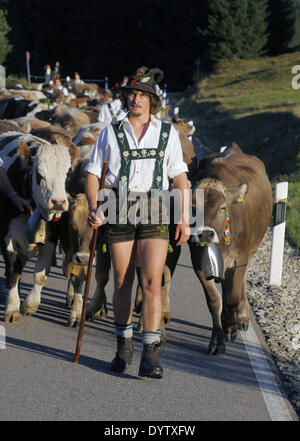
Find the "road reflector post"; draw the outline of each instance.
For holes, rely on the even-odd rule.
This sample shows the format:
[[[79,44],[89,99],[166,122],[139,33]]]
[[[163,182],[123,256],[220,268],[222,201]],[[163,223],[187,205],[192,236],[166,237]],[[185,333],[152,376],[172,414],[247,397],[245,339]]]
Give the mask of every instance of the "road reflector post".
[[[274,218],[272,233],[271,255],[270,260],[269,283],[271,285],[277,286],[281,286],[282,266],[283,262],[284,242],[285,238],[286,216],[286,204],[288,193],[288,182],[282,182],[275,185],[275,197],[274,212],[273,220]]]

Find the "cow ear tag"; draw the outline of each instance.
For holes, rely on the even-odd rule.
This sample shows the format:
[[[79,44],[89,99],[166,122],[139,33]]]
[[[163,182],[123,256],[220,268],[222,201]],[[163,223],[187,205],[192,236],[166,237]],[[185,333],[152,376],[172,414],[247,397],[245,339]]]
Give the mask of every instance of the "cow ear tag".
[[[224,232],[224,240],[226,245],[229,245],[230,243],[230,216],[228,206],[226,209],[226,224]]]

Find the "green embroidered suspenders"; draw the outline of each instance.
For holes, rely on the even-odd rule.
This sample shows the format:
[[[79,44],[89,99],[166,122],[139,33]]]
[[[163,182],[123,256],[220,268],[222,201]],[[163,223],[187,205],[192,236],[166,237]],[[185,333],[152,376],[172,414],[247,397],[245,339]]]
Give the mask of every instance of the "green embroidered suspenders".
[[[118,119],[118,118],[120,115],[122,111],[120,108],[115,115],[113,112],[112,107],[110,103],[108,103],[108,108],[112,119],[112,123],[115,123]]]
[[[120,194],[124,195],[125,186],[128,192],[128,186],[130,170],[131,160],[146,159],[156,159],[155,164],[153,180],[153,189],[162,190],[163,178],[163,162],[166,148],[168,141],[171,128],[171,124],[162,122],[158,146],[157,148],[139,149],[130,149],[128,141],[122,126],[118,123],[112,125],[117,139],[121,155],[121,160],[120,177],[119,188]]]
[[[155,159],[155,164],[153,178],[153,183],[151,191],[152,196],[158,196],[163,187],[163,163],[165,154],[165,150],[167,145],[171,128],[171,124],[162,122],[159,140],[157,148],[137,149],[130,149],[128,141],[124,130],[119,121],[118,123],[112,124],[116,137],[120,151],[121,157],[120,175],[118,192],[119,200],[119,223],[126,223],[127,216],[129,212],[127,212],[128,208],[126,203],[129,190],[128,187],[131,162],[133,160],[146,159]]]

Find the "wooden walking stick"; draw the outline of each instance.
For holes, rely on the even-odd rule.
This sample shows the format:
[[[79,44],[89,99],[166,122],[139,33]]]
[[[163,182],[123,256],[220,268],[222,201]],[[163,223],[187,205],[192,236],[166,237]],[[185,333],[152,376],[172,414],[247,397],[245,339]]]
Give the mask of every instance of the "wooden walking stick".
[[[91,279],[93,264],[94,257],[96,248],[98,233],[98,229],[95,229],[93,233],[92,240],[92,247],[89,258],[88,268],[85,288],[83,301],[83,305],[81,318],[79,330],[78,335],[75,355],[74,359],[74,363],[77,363],[79,358],[82,336],[85,323],[87,304]],[[100,192],[104,187],[105,179],[107,171],[108,164],[107,159],[104,163],[100,184]],[[101,207],[102,201],[100,200],[97,205],[98,208]]]

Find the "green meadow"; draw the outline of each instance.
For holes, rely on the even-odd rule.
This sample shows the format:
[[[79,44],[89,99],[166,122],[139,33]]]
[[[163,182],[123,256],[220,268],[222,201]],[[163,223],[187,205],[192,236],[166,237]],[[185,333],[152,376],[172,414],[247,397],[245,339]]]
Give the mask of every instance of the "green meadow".
[[[256,155],[264,162],[272,184],[284,181],[289,181],[289,190],[287,208],[287,237],[299,250],[300,244],[300,74],[299,81],[293,80],[299,85],[299,89],[293,89],[291,80],[297,75],[292,73],[292,67],[300,64],[300,52],[294,52],[278,56],[247,60],[226,60],[219,63],[213,73],[202,73],[195,87],[189,89],[177,97],[177,104],[181,110],[179,116],[193,120],[197,130],[195,134],[202,144],[212,150],[218,151],[220,147],[235,141],[245,153]]]

